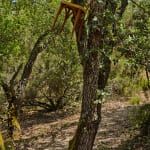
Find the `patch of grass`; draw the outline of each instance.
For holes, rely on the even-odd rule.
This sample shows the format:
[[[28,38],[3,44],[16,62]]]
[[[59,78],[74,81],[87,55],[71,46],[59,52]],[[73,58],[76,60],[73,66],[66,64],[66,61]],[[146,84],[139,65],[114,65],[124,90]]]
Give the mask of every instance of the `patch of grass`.
[[[146,79],[142,79],[140,82],[140,85],[143,91],[147,91],[149,88],[149,84],[147,80]]]
[[[131,99],[129,101],[130,104],[133,105],[139,105],[140,103],[140,98],[137,96],[133,96],[135,97],[131,97]]]
[[[137,107],[135,109],[134,113],[130,116],[131,120],[133,123],[133,127],[140,130],[141,134],[146,136],[150,136],[150,104],[145,104],[145,105]]]
[[[98,145],[98,150],[111,150],[111,148],[109,148],[109,147],[104,145],[100,145],[99,147]]]

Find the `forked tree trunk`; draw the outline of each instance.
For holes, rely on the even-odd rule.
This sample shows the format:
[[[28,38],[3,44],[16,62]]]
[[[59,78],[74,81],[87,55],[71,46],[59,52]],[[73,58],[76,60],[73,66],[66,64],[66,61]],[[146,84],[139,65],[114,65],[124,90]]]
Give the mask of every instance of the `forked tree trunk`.
[[[84,28],[83,29],[84,36],[82,33],[81,40],[78,44],[78,49],[80,57],[81,55],[81,60],[83,67],[83,87],[82,104],[81,113],[78,126],[75,134],[73,138],[69,143],[69,147],[68,150],[92,150],[97,131],[98,131],[98,127],[101,120],[101,103],[97,102],[96,103],[97,97],[97,91],[99,87],[98,85],[99,81],[103,81],[105,79],[103,78],[99,79],[100,58],[102,58],[100,53],[99,52],[100,50],[103,46],[103,38],[102,31],[98,25],[98,24],[93,21],[94,16],[101,11],[101,6],[100,8],[98,2],[94,1],[94,3],[91,3],[92,7],[89,13],[88,20],[88,34],[85,34],[86,32]],[[99,88],[103,89],[105,87],[106,83],[105,81],[105,85]],[[95,25],[97,25],[97,28],[94,28]],[[78,31],[75,32],[78,34]],[[81,0],[80,5],[82,2]]]

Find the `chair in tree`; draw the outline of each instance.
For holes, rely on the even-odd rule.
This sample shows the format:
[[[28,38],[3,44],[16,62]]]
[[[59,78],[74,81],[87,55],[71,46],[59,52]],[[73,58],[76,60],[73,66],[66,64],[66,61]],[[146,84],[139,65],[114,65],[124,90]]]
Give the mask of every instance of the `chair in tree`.
[[[78,41],[80,41],[81,34],[82,30],[82,27],[84,22],[84,18],[86,13],[86,9],[83,7],[79,5],[75,4],[71,2],[61,2],[61,3],[53,23],[51,29],[54,29],[56,22],[58,18],[62,11],[63,10],[65,10],[65,17],[61,27],[60,32],[62,31],[67,20],[72,14],[74,19],[73,22],[73,26],[71,35],[72,37],[75,30],[76,28],[77,30],[77,26],[79,28],[78,31]]]

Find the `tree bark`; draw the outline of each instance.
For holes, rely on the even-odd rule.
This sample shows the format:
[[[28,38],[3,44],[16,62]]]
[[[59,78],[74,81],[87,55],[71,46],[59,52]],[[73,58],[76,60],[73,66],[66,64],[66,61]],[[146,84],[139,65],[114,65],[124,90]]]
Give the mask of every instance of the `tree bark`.
[[[104,68],[100,69],[100,59],[103,58],[99,52],[101,48],[102,50],[103,44],[103,34],[101,28],[97,23],[97,22],[93,21],[94,16],[102,11],[101,8],[100,3],[96,2],[91,3],[92,7],[90,10],[88,18],[88,34],[83,30],[80,43],[78,41],[78,47],[79,55],[81,56],[81,60],[83,68],[83,87],[82,102],[81,113],[78,126],[75,134],[73,138],[69,143],[69,147],[68,150],[92,150],[97,131],[101,120],[101,103],[96,103],[97,97],[97,92],[98,88],[103,90],[107,82],[108,76],[108,74],[106,78],[105,77],[108,72],[109,75],[109,71],[107,72]],[[78,31],[76,31],[76,34],[78,34]],[[93,27],[98,26],[95,28]],[[84,28],[85,29],[85,25]]]
[[[19,116],[21,110],[22,100],[22,95],[28,82],[30,75],[31,75],[33,66],[37,58],[38,54],[42,52],[47,46],[49,44],[53,37],[50,33],[53,33],[49,31],[51,30],[46,30],[37,40],[32,50],[28,60],[25,66],[20,80],[18,84],[18,86],[16,92],[16,101],[14,101],[15,104],[17,108],[17,116]],[[47,40],[46,38],[47,36]]]
[[[83,76],[83,90],[82,105],[82,109],[80,118],[77,130],[75,135],[72,141],[70,141],[70,143],[69,150],[90,150],[92,149],[95,138],[101,118],[101,104],[95,104],[94,102],[96,99],[96,93],[98,86],[98,66],[99,68],[98,61],[98,56],[90,56],[90,58],[88,62],[87,61],[85,65],[83,68],[84,71]]]
[[[13,87],[11,87],[2,81],[1,83],[1,87],[2,86],[5,93],[6,97],[8,101],[8,105],[7,118],[8,132],[9,136],[13,139],[13,134],[14,128],[13,121],[13,117],[16,116],[16,106],[14,104],[15,99],[16,101],[15,93]]]

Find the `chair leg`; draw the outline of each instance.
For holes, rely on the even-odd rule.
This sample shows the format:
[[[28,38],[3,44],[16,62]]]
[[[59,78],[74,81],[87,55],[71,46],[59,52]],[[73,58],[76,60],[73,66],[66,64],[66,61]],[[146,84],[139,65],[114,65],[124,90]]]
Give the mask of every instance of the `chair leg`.
[[[72,37],[74,32],[80,17],[81,13],[80,9],[79,11],[78,9],[76,16],[75,17],[75,21],[74,22],[72,31],[71,35]]]
[[[64,28],[64,26],[67,20],[70,16],[72,13],[70,13],[70,9],[67,9],[66,7],[65,17],[63,23],[60,30],[61,33]]]
[[[78,33],[78,42],[80,42],[81,35],[82,31],[83,24],[84,22],[84,18],[83,20],[84,16],[83,15],[83,18],[81,20],[80,27]]]
[[[51,30],[53,30],[55,26],[57,20],[63,8],[63,5],[60,5],[59,10],[58,10],[55,18],[53,23],[51,27]]]

